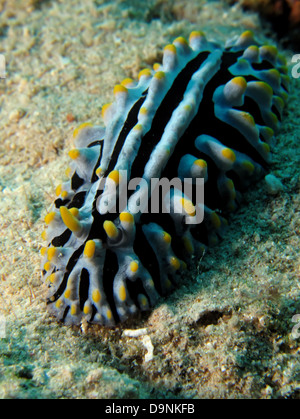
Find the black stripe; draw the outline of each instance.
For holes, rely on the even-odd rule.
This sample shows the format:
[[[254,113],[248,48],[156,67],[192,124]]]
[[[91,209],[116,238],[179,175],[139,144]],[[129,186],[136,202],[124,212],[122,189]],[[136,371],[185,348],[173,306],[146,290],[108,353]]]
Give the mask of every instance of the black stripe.
[[[88,270],[85,268],[83,268],[81,272],[80,278],[79,291],[80,310],[83,311],[84,305],[88,298],[89,292],[90,281],[89,278],[90,276]]]
[[[136,254],[141,261],[142,265],[147,269],[151,276],[155,286],[156,290],[157,290],[161,296],[162,292],[160,280],[160,270],[158,261],[155,253],[148,241],[142,230],[142,225],[138,224],[136,227],[136,234],[133,246],[134,253]]]
[[[142,177],[146,163],[147,163],[154,148],[160,140],[166,126],[170,119],[173,112],[181,101],[186,90],[188,84],[192,76],[200,67],[209,55],[209,52],[200,52],[193,60],[189,61],[183,70],[178,75],[175,79],[171,87],[162,101],[153,119],[151,128],[142,139],[140,147],[132,166],[131,174],[130,178]]]

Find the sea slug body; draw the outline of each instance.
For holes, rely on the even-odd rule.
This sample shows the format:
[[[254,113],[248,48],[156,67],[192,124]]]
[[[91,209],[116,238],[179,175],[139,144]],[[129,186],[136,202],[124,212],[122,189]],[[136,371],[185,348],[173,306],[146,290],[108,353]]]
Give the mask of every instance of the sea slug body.
[[[251,31],[247,31],[234,40],[228,41],[225,48],[207,40],[202,32],[192,32],[188,40],[180,37],[165,47],[162,62],[140,72],[138,81],[126,79],[114,88],[114,102],[103,107],[102,112],[105,128],[87,123],[74,130],[75,148],[69,152],[71,162],[67,172],[70,180],[56,188],[57,198],[45,218],[46,228],[42,235],[48,244],[41,249],[43,278],[49,287],[48,307],[52,313],[67,324],[80,324],[83,320],[108,326],[112,326],[154,306],[160,296],[165,295],[178,284],[180,277],[195,255],[201,255],[206,247],[218,242],[227,223],[226,217],[239,206],[242,191],[266,174],[271,155],[270,151],[288,93],[288,79],[285,61],[275,47],[257,44]],[[169,193],[170,212],[141,211],[151,199],[150,181],[154,179],[191,179],[193,193],[198,179],[203,179],[205,204],[196,202],[174,186]],[[134,179],[140,179],[139,187],[129,190],[125,202],[121,197],[124,172],[127,176],[126,185]],[[191,223],[200,208],[203,213],[203,223]]]

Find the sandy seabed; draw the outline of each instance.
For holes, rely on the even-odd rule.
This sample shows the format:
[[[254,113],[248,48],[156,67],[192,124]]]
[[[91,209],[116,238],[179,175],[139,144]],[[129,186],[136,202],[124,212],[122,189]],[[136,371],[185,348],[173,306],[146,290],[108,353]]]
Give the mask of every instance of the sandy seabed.
[[[204,30],[209,38],[222,42],[246,29],[254,30],[261,40],[268,38],[274,43],[274,36],[268,27],[263,27],[256,15],[243,12],[236,6],[230,9],[220,1],[213,2],[181,0],[139,1],[70,0],[66,1],[0,0],[0,52],[6,59],[6,79],[0,80],[0,391],[1,398],[300,398],[299,339],[293,333],[293,316],[300,313],[299,284],[299,197],[300,79],[291,79],[291,93],[274,152],[272,172],[283,184],[283,190],[272,196],[263,181],[247,192],[244,205],[232,218],[224,240],[200,259],[195,260],[182,285],[169,297],[161,300],[149,315],[112,330],[84,324],[81,328],[63,326],[47,314],[45,301],[46,287],[41,283],[39,251],[42,245],[43,219],[55,197],[55,187],[63,180],[74,129],[83,122],[99,123],[102,105],[112,100],[112,87],[126,77],[136,78],[140,70],[160,60],[162,48],[177,36],[188,36],[192,30]],[[144,335],[132,336],[125,330],[145,328]],[[293,51],[283,50],[290,67]]]

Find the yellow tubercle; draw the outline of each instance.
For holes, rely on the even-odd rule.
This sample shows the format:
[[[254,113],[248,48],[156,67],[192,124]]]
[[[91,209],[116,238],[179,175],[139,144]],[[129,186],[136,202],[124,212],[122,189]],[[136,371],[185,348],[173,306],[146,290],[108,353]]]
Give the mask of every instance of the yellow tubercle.
[[[134,222],[134,218],[132,214],[128,212],[122,212],[119,217],[121,222],[132,223]]]
[[[56,248],[54,247],[50,247],[49,249],[48,247],[47,254],[48,261],[51,261],[55,255],[56,253]]]
[[[42,247],[40,250],[41,255],[44,256],[45,256],[45,255],[47,251],[47,247]]]
[[[45,271],[49,271],[51,268],[51,264],[48,260],[44,265],[44,269]]]
[[[102,118],[105,119],[105,115],[108,109],[111,107],[112,103],[108,103],[104,105],[103,106],[101,112]]]
[[[77,149],[73,149],[71,150],[70,150],[68,154],[69,154],[69,157],[73,160],[79,159],[78,158],[80,155],[80,151]]]
[[[190,216],[195,216],[196,212],[195,206],[193,205],[192,201],[185,198],[181,198],[181,204],[186,213]]]
[[[231,82],[238,86],[244,91],[245,91],[247,87],[247,83],[244,77],[239,77],[241,76],[237,77],[236,77],[231,80]]]
[[[213,211],[210,216],[213,227],[216,229],[220,228],[221,224],[221,221],[219,217],[216,213],[216,212]]]
[[[69,210],[74,217],[78,217],[79,213],[79,212],[78,208],[74,207],[72,208],[69,209]]]
[[[207,167],[207,164],[205,160],[201,159],[196,159],[198,160],[195,160],[193,164],[200,167],[204,169],[205,168]]]
[[[57,309],[61,308],[62,304],[63,306],[63,302],[60,298],[59,300],[57,300],[55,304],[56,308],[59,308]]]
[[[60,207],[60,212],[62,220],[66,227],[73,232],[77,232],[81,229],[81,225],[79,221],[77,219],[71,212],[67,207],[63,206]]]
[[[136,261],[132,261],[129,266],[131,271],[134,273],[138,270],[139,266],[138,262]]]
[[[56,215],[56,212],[52,211],[53,212],[50,212],[46,215],[44,220],[45,222],[45,224],[49,225],[54,219]]]
[[[114,170],[109,173],[108,178],[113,180],[116,184],[119,184],[120,180],[120,174],[118,170]]]
[[[124,86],[121,84],[115,86],[113,91],[114,95],[123,94],[128,93],[128,89]]]
[[[194,252],[194,248],[193,244],[189,238],[187,237],[183,237],[183,240],[182,238],[184,245],[184,246],[186,250],[189,254],[193,254]]]
[[[56,188],[55,192],[56,196],[60,196],[60,195],[62,191],[62,184],[59,184]]]
[[[100,302],[101,298],[101,294],[99,290],[98,289],[94,289],[92,293],[92,300],[96,303]]]
[[[100,177],[103,173],[103,169],[100,167],[99,166],[96,170],[96,172],[95,172],[98,177]]]
[[[161,69],[161,64],[159,63],[154,63],[153,66],[153,70],[155,71],[159,71],[160,67]]]
[[[138,78],[140,81],[141,77],[151,77],[152,75],[151,70],[147,68],[146,68],[142,70],[141,70],[138,75]]]
[[[122,85],[127,88],[129,86],[133,84],[134,83],[133,79],[129,78],[125,78],[121,83],[121,85]]]
[[[169,262],[172,267],[176,270],[178,270],[179,269],[181,265],[179,259],[177,257],[173,256],[171,258],[170,256]]]
[[[169,53],[176,54],[177,52],[177,50],[175,45],[171,44],[165,46],[164,51],[171,52]]]
[[[88,240],[85,245],[84,252],[84,256],[88,258],[92,258],[94,256],[96,245],[94,240]]]
[[[84,314],[86,314],[86,315],[90,313],[91,311],[91,306],[89,302],[86,302],[83,309]]]
[[[177,37],[173,42],[175,45],[176,43],[179,44],[183,46],[188,46],[188,42],[185,37],[179,36],[181,37]]]
[[[157,71],[154,75],[155,78],[159,80],[161,80],[165,79],[165,76],[166,78],[165,72],[161,71]]]
[[[266,153],[270,153],[270,147],[266,142],[262,142],[262,147]]]
[[[236,155],[235,155],[234,151],[229,148],[223,148],[222,151],[222,156],[229,160],[233,163],[234,163],[236,159]]]
[[[119,232],[117,228],[113,222],[109,220],[105,220],[103,224],[103,227],[107,235],[110,239],[114,239],[117,238]]]
[[[251,175],[254,172],[255,168],[254,164],[248,160],[244,160],[242,163],[243,168],[246,169]]]
[[[73,137],[76,138],[79,134],[81,130],[87,127],[93,127],[93,124],[92,124],[88,122],[82,124],[77,128],[75,129],[73,133]]]
[[[126,299],[126,290],[124,285],[121,285],[119,289],[119,297],[121,301],[125,301]]]
[[[110,309],[107,309],[106,314],[107,319],[110,320],[112,319],[112,313]]]
[[[194,40],[195,39],[200,38],[205,36],[204,32],[200,31],[192,31],[189,37],[189,40],[190,42]]]
[[[65,291],[64,296],[66,299],[69,299],[71,295],[71,289],[69,288]]]
[[[163,236],[163,241],[168,244],[172,243],[171,242],[171,235],[165,231],[163,231],[163,235],[162,238]]]
[[[74,316],[75,315],[77,314],[77,305],[75,304],[73,304],[71,305],[70,314]]]

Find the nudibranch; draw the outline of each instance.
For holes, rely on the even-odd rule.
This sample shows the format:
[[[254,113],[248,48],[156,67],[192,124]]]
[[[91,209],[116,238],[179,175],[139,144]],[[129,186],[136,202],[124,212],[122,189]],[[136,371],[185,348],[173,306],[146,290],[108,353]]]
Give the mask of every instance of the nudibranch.
[[[45,218],[46,230],[41,234],[47,245],[41,249],[43,278],[49,288],[48,305],[50,312],[67,324],[80,324],[83,320],[107,326],[112,326],[154,306],[160,296],[165,295],[177,286],[184,271],[194,258],[201,256],[205,248],[218,242],[227,223],[228,215],[238,207],[241,201],[241,193],[265,174],[271,159],[270,147],[281,120],[283,108],[287,100],[289,80],[285,60],[275,46],[261,45],[255,40],[252,32],[248,31],[228,42],[224,48],[216,43],[208,41],[202,32],[193,31],[188,40],[180,36],[164,48],[162,63],[141,71],[137,81],[127,78],[113,88],[114,102],[103,106],[102,113],[105,127],[85,123],[74,131],[75,148],[69,152],[70,166],[67,170],[68,181],[56,187],[57,198]],[[192,196],[177,188],[175,182],[169,191],[169,211],[145,211],[151,199],[150,180],[154,179],[190,179]],[[204,203],[193,199],[198,178],[203,180]],[[133,181],[137,188],[128,188],[125,201],[122,190]],[[202,214],[202,222],[192,223],[198,209]]]

